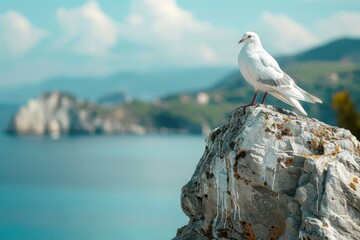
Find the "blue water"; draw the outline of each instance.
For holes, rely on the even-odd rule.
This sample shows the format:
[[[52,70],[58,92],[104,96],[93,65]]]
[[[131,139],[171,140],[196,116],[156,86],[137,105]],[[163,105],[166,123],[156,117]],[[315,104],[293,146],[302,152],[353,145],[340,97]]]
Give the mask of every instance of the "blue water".
[[[175,236],[177,228],[186,224],[188,219],[181,210],[180,203],[181,187],[189,181],[202,154],[205,146],[204,137],[187,135],[111,136],[91,136],[65,137],[55,141],[45,137],[13,137],[0,134],[0,239],[4,240],[17,239],[45,240],[58,239],[122,239],[126,240],[139,239],[170,239]]]

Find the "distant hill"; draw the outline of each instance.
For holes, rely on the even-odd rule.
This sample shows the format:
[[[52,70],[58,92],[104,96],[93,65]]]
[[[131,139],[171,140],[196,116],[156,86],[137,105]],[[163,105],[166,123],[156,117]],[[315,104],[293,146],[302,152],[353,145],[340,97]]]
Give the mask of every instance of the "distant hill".
[[[295,61],[341,61],[360,62],[360,39],[355,39],[343,38],[345,39],[340,39],[329,43],[309,50],[299,54],[295,56]]]
[[[122,92],[130,97],[145,100],[150,100],[159,98],[165,95],[179,93],[185,91],[192,91],[208,87],[215,83],[232,69],[229,67],[213,67],[209,68],[186,69],[173,71],[143,73],[122,72],[106,77],[101,78],[87,77],[59,77],[47,80],[39,84],[18,87],[14,88],[0,89],[0,103],[14,103],[18,104],[24,103],[30,98],[34,98],[44,92],[51,91],[58,91],[69,92],[80,98],[94,101],[108,94],[116,92]]]
[[[314,48],[308,50],[298,54],[291,56],[282,56],[277,58],[280,64],[287,64],[296,62],[313,61],[340,61],[345,62],[360,63],[360,39],[348,38],[342,38]]]

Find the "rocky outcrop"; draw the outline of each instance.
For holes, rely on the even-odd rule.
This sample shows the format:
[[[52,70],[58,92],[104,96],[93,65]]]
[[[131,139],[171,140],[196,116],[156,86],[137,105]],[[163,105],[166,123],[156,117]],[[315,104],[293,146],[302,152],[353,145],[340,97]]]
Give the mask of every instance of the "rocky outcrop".
[[[260,105],[244,109],[240,108],[233,112],[228,123],[212,131],[208,137],[205,151],[190,181],[182,188],[181,203],[183,211],[190,219],[188,224],[178,230],[175,240],[237,239],[360,239],[360,144],[348,130],[330,126],[316,120],[300,116],[288,111],[273,108],[269,106]]]
[[[70,95],[58,92],[46,93],[35,99],[30,100],[27,105],[21,108],[16,114],[10,124],[8,131],[17,134],[34,134],[38,135],[51,134],[49,135],[83,133],[87,134],[100,133],[142,133],[145,131],[141,126],[134,124],[126,124],[122,123],[123,115],[122,109],[110,109],[105,106],[96,105],[85,101],[81,101]]]

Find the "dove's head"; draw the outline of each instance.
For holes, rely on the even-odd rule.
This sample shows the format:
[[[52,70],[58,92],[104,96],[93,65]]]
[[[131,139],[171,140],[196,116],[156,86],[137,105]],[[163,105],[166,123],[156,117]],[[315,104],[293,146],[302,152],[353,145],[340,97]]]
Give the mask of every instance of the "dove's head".
[[[260,39],[258,35],[254,32],[246,32],[243,36],[238,43],[238,44],[243,43],[249,43],[256,42],[260,43]]]

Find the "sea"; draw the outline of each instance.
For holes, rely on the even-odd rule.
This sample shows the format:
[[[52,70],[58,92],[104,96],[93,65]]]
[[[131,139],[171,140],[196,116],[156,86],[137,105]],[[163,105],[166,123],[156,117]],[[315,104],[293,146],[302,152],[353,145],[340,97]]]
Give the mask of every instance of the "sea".
[[[62,239],[107,240],[151,240],[172,239],[176,234],[177,228],[187,224],[189,219],[182,211],[180,204],[181,189],[190,179],[205,149],[205,137],[197,135],[119,135],[65,136],[55,139],[37,136],[12,136],[1,132],[0,137],[0,240],[58,240]]]

